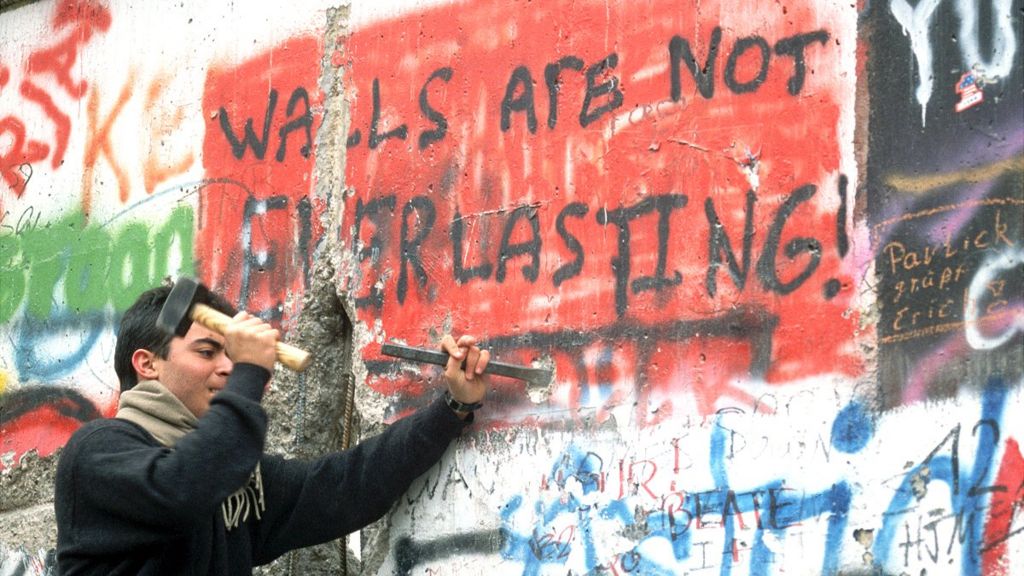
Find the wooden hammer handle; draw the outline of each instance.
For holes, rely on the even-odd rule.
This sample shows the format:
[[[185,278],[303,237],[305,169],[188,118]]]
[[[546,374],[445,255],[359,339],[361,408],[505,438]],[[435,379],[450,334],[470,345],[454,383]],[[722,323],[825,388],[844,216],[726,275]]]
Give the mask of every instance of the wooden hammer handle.
[[[219,334],[223,335],[229,322],[232,321],[230,317],[204,304],[198,303],[192,307],[191,316],[192,320]],[[312,358],[309,352],[283,342],[278,341],[275,346],[277,360],[287,367],[298,372],[304,371],[310,363]]]

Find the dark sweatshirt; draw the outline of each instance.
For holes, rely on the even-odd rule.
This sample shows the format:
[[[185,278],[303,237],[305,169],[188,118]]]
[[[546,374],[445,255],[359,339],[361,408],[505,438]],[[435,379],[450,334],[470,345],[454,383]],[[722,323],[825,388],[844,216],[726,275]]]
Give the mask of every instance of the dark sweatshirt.
[[[290,550],[328,541],[363,527],[382,516],[415,479],[435,464],[465,425],[440,399],[390,426],[387,430],[347,451],[333,453],[312,461],[290,460],[262,453],[268,420],[259,402],[270,373],[254,364],[236,364],[225,389],[216,395],[195,429],[171,448],[164,447],[139,425],[120,419],[96,420],[81,427],[66,444],[58,464],[55,500],[58,529],[57,558],[60,575],[90,574],[251,575],[252,567],[270,562]],[[261,470],[265,508],[258,516],[253,506],[247,520],[228,531],[220,504],[246,483],[258,462]]]

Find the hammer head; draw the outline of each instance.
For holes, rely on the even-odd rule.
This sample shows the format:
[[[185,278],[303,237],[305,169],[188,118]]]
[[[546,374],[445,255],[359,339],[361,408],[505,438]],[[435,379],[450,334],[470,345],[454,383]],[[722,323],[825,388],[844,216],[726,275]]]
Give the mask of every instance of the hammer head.
[[[160,312],[156,323],[158,327],[166,333],[181,337],[187,333],[192,323],[191,310],[194,303],[207,301],[209,290],[202,284],[191,278],[181,277],[174,284]]]

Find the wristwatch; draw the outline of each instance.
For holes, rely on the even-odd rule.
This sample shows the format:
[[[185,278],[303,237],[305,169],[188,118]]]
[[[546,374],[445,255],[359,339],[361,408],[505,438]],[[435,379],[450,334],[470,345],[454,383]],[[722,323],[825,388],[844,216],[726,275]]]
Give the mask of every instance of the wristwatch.
[[[482,407],[483,403],[482,402],[468,403],[464,403],[457,400],[451,395],[451,392],[446,390],[444,396],[444,400],[448,407],[457,412],[472,412]]]

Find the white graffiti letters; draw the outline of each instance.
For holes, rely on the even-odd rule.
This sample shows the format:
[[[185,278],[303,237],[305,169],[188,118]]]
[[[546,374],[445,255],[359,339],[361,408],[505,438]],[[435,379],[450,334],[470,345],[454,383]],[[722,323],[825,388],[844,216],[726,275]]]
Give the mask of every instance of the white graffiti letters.
[[[922,108],[922,124],[924,124],[927,106],[931,96],[933,86],[932,67],[932,51],[929,39],[929,32],[932,15],[938,7],[942,0],[930,0],[922,1],[912,8],[906,0],[894,0],[891,4],[891,10],[893,15],[903,28],[905,34],[910,34],[911,46],[917,61],[919,82],[916,92],[916,97]]]
[[[1011,0],[991,0],[992,31],[978,31],[979,0],[956,0],[955,7],[960,24],[959,37],[956,41],[961,53],[963,71],[976,70],[984,78],[990,80],[1007,76],[1012,72],[1017,48]],[[918,80],[915,96],[922,109],[922,126],[925,122],[927,106],[933,92],[934,76],[932,37],[939,38],[938,34],[933,35],[930,30],[933,17],[943,0],[921,0],[913,6],[906,0],[892,0],[890,7],[892,14],[909,36],[917,64]],[[991,36],[991,57],[981,54],[981,36]]]
[[[1006,303],[1005,282],[998,279],[1001,273],[1012,270],[1016,267],[1024,265],[1024,250],[1005,250],[997,256],[986,261],[976,274],[969,287],[964,316],[966,337],[972,348],[980,350],[988,350],[1000,347],[1013,337],[1019,331],[1024,331],[1024,313],[1019,309],[1012,313],[1012,318],[1001,334],[994,336],[985,335],[979,328],[981,318],[989,314],[998,313],[994,308]],[[983,308],[981,304],[983,299],[990,303]]]

